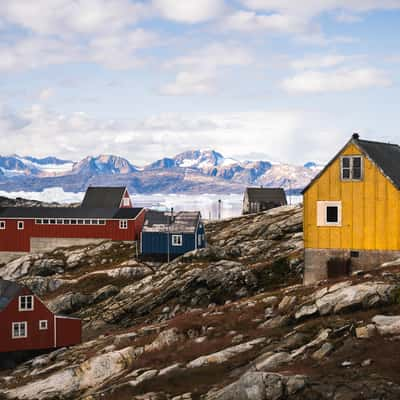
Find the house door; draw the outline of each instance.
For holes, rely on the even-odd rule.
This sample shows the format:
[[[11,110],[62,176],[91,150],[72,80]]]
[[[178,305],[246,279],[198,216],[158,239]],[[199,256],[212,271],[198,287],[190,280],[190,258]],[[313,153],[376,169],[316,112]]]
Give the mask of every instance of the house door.
[[[333,279],[345,276],[349,276],[351,273],[351,259],[349,258],[346,259],[337,257],[338,258],[331,258],[327,263],[327,271],[328,279]]]

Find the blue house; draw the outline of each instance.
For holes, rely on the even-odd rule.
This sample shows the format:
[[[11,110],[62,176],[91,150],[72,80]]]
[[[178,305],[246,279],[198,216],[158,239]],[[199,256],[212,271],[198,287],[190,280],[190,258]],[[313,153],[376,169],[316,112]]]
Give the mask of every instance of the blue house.
[[[165,212],[149,210],[146,215],[141,238],[141,253],[143,258],[150,259],[167,260],[169,256],[171,260],[183,254],[206,246],[205,231],[200,212],[179,212],[173,215],[169,212]]]

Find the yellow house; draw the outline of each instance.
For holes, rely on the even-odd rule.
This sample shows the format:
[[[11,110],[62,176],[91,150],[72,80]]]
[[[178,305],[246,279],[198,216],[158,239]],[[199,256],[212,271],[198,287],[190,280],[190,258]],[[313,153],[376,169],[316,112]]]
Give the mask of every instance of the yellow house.
[[[358,134],[354,134],[346,145],[309,185],[304,191],[304,218],[305,264],[304,284],[307,284],[326,279],[348,274],[353,270],[369,269],[400,258],[400,146],[392,144],[361,140]]]

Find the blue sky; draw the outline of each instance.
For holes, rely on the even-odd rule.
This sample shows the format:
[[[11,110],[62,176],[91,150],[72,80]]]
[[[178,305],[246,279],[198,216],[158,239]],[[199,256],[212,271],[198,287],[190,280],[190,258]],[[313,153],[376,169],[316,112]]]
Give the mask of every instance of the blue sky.
[[[260,158],[299,163],[313,160],[324,162],[357,130],[362,137],[400,143],[398,124],[400,46],[399,42],[400,0],[231,0],[35,0],[2,0],[0,5],[0,123],[1,153],[44,156],[49,154],[76,160],[88,155],[107,153],[122,155],[138,165],[193,148],[213,148],[228,156],[240,158]]]

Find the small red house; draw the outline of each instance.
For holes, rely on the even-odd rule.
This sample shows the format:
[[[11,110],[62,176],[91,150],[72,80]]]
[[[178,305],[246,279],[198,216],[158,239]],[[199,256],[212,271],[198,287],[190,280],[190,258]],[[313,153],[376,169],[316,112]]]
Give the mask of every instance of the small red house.
[[[79,207],[12,207],[0,208],[0,263],[5,262],[29,252],[44,252],[53,250],[60,247],[67,247],[75,245],[80,245],[107,240],[120,241],[138,241],[144,223],[145,209],[132,207],[132,203],[126,187],[89,187],[82,203]]]
[[[34,350],[42,350],[51,349],[75,345],[81,343],[81,320],[75,318],[59,316],[52,313],[30,289],[17,283],[0,279],[0,353]]]

